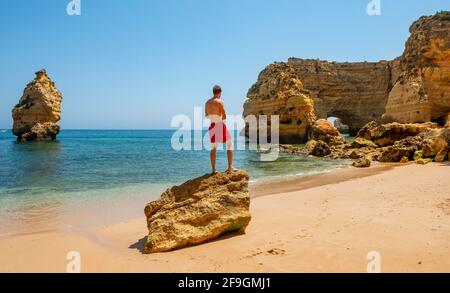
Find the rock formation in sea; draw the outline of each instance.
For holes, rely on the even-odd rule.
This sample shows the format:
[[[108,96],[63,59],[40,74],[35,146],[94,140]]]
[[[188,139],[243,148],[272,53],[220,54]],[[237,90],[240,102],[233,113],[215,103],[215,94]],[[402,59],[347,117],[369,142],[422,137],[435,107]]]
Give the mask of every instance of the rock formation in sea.
[[[207,175],[188,181],[182,185],[173,187],[162,194],[161,198],[148,204],[145,208],[145,212],[149,232],[146,244],[144,249],[146,253],[163,252],[198,244],[217,238],[224,234],[234,232],[244,232],[251,219],[249,208],[250,204],[250,198],[248,190],[248,183],[249,177],[247,172],[237,170],[229,173],[221,173],[213,176]]]
[[[18,136],[18,141],[42,141],[55,140],[60,130],[60,126],[56,124],[61,118],[61,109],[62,95],[56,88],[54,83],[49,78],[45,70],[36,71],[36,78],[27,85],[19,102],[12,110],[13,122],[13,131],[14,135]]]
[[[283,96],[283,100],[289,100],[292,93],[309,92],[313,102],[313,113],[308,109],[308,116],[326,119],[330,117],[339,118],[341,123],[348,125],[350,134],[354,135],[366,124],[371,121],[388,123],[393,122],[410,123],[435,121],[443,125],[450,110],[450,12],[442,12],[432,16],[422,17],[411,26],[411,35],[406,44],[405,50],[402,56],[391,61],[346,63],[294,58],[290,58],[288,62],[271,64],[261,73],[256,83],[249,91],[247,100],[244,105],[244,114],[276,113],[279,108],[284,109],[282,102],[275,103],[273,97]],[[280,135],[285,143],[304,143],[304,129],[298,129],[295,125],[304,113],[295,111],[282,121],[280,127]],[[284,76],[295,76],[296,84],[303,84],[303,88],[285,86],[277,87],[277,81]],[[290,135],[296,130],[303,135]],[[263,87],[271,91],[258,91]],[[294,108],[297,104],[291,103],[289,108]],[[271,70],[275,65],[278,70]],[[303,103],[299,103],[300,110]]]

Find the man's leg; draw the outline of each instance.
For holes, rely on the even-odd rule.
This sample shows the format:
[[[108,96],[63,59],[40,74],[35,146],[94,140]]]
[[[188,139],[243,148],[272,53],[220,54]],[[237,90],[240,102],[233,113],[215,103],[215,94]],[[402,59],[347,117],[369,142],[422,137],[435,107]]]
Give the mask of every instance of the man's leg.
[[[212,147],[210,154],[210,157],[212,169],[212,173],[213,175],[217,173],[216,170],[216,160],[217,144],[213,142]]]
[[[228,171],[232,171],[236,169],[233,166],[233,151],[234,147],[233,145],[233,141],[230,137],[230,139],[228,139],[226,143],[227,147],[227,151],[228,165]]]

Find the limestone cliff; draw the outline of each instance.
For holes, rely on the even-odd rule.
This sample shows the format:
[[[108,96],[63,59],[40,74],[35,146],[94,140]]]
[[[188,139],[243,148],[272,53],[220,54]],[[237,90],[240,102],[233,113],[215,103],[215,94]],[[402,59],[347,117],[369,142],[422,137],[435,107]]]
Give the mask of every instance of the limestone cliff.
[[[352,134],[356,134],[362,126],[373,120],[379,120],[385,111],[385,105],[388,99],[388,95],[398,71],[399,64],[397,60],[391,62],[385,61],[374,63],[365,62],[357,63],[342,63],[317,60],[305,60],[291,57],[287,63],[277,63],[269,65],[260,75],[255,85],[253,85],[248,94],[248,98],[244,105],[244,116],[251,114],[259,114],[251,109],[262,104],[266,105],[264,111],[273,113],[282,106],[278,104],[272,106],[262,94],[255,94],[255,89],[259,88],[261,84],[267,84],[267,72],[271,72],[271,80],[277,80],[275,74],[294,75],[303,86],[302,91],[307,91],[313,100],[310,104],[314,106],[313,113],[308,114],[311,118],[314,114],[319,118],[338,117],[341,123],[348,126],[348,131]],[[290,135],[284,130],[288,127],[281,125],[280,132],[282,137],[289,139]],[[291,143],[303,142],[301,137],[294,137],[286,142]],[[291,117],[287,120],[288,124],[296,120],[295,113],[291,113]],[[271,96],[278,96],[278,88],[272,88]],[[276,64],[278,71],[270,70]],[[289,70],[288,74],[282,70]],[[285,87],[284,92],[289,91]]]
[[[252,86],[248,93],[248,99],[244,106],[244,116],[253,115],[257,117],[261,115],[267,115],[269,120],[271,115],[279,115],[280,143],[295,141],[304,142],[307,140],[308,132],[312,124],[315,120],[313,101],[308,92],[303,89],[303,85],[293,68],[289,65],[284,63],[276,63],[268,66],[259,76],[257,83]],[[270,126],[267,132],[270,133]]]
[[[314,101],[315,114],[320,118],[336,117],[340,118],[341,122],[349,126],[349,131],[354,134],[364,125],[371,120],[378,120],[385,111],[385,106],[394,78],[391,74],[392,68],[398,65],[398,63],[385,61],[374,63],[369,62],[349,63],[330,62],[318,60],[306,60],[295,58],[290,58],[288,64],[293,67],[306,89],[309,90]]]
[[[338,117],[343,124],[348,125],[350,133],[354,135],[369,121],[410,123],[436,121],[442,124],[450,110],[450,53],[449,49],[450,12],[441,12],[434,16],[423,17],[414,23],[411,28],[411,37],[407,40],[405,52],[402,56],[391,61],[346,63],[332,62],[317,60],[291,58],[285,63],[276,63],[279,71],[272,74],[291,75],[295,73],[297,79],[310,94],[313,101],[315,115],[319,118]],[[265,95],[255,95],[254,87],[266,83],[266,74],[261,74],[255,85],[250,89],[247,100],[244,105],[244,114],[256,112],[249,110],[255,105],[262,103],[266,105],[265,112],[276,112],[279,105],[270,106],[267,102],[263,102]],[[281,136],[289,138],[288,131],[280,127]],[[271,96],[277,97],[278,93],[278,88],[272,88]],[[296,143],[301,142],[298,137],[294,137],[287,143]],[[295,114],[290,117],[289,122],[296,121]],[[277,76],[272,76],[271,80],[276,80]],[[263,72],[270,70],[270,65]],[[289,90],[283,87],[284,93]]]
[[[406,49],[400,60],[401,75],[390,93],[386,107],[386,114],[382,117],[385,122],[395,121],[403,123],[434,121],[442,123],[446,115],[450,110],[450,12],[442,12],[433,16],[423,17],[413,23],[410,29],[411,35],[406,44]]]
[[[13,133],[17,136],[19,141],[42,141],[55,139],[60,130],[60,126],[56,124],[61,118],[61,109],[62,95],[56,88],[54,84],[48,77],[45,70],[41,70],[36,73],[36,78],[27,85],[19,102],[12,110],[12,114],[14,123],[13,128]]]

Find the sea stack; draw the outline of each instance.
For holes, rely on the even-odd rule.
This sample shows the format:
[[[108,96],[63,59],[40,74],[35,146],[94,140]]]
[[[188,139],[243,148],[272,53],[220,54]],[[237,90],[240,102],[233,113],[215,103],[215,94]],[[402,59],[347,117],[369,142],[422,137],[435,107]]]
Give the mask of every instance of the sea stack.
[[[13,108],[12,113],[14,123],[13,128],[14,135],[18,136],[18,141],[48,141],[55,140],[57,135],[60,131],[60,126],[56,124],[61,118],[61,108],[62,96],[48,76],[45,70],[36,71],[36,78],[27,85],[22,96],[17,105]]]

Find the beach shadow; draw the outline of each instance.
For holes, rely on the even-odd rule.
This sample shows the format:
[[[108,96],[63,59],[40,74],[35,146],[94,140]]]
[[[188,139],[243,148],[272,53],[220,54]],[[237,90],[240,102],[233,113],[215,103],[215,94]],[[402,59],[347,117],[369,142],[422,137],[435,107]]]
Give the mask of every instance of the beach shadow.
[[[449,167],[450,166],[450,162],[442,162],[438,163],[440,167]]]
[[[195,245],[188,245],[188,246],[176,249],[174,250],[181,250],[186,249],[190,247],[197,246],[209,243],[219,242],[224,240],[238,236],[241,236],[247,234],[244,232],[229,232],[231,233],[226,233],[219,237],[218,238],[203,242],[203,243]],[[144,251],[144,247],[147,241],[147,236],[145,236],[137,241],[136,243],[132,244],[127,248],[132,249],[136,249],[142,254],[146,254]],[[170,251],[166,252],[162,252],[165,253],[169,253]]]
[[[144,251],[144,247],[147,241],[147,236],[142,237],[144,238],[139,239],[136,243],[132,244],[127,248],[132,249],[137,249],[141,254],[145,254]]]
[[[237,232],[229,232],[224,234],[219,237],[205,242],[197,245],[194,245],[192,246],[196,246],[209,243],[220,242],[227,239],[233,238],[238,236],[242,236],[246,234],[246,232],[244,231],[241,231]],[[188,248],[187,246],[186,248]]]

